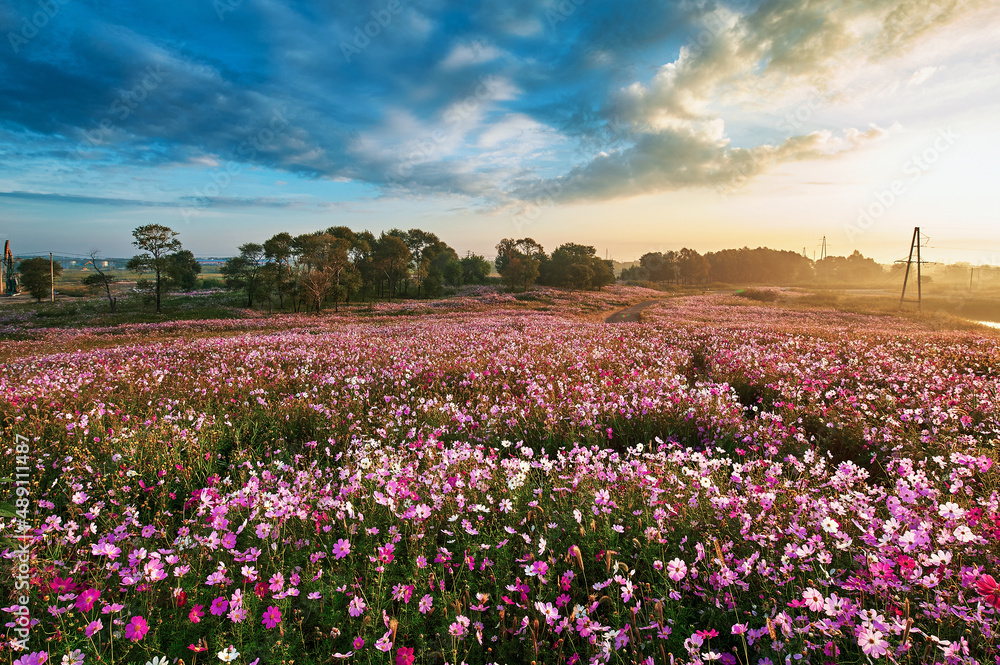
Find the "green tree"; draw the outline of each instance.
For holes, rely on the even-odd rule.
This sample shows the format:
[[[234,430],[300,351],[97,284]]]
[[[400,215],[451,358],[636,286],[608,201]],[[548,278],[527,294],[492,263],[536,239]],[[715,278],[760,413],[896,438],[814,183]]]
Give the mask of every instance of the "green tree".
[[[157,224],[151,224],[136,228],[132,234],[134,238],[133,245],[145,252],[130,259],[126,268],[137,273],[151,271],[155,273],[154,287],[156,312],[161,313],[161,296],[165,288],[167,279],[166,275],[170,260],[169,255],[178,252],[182,249],[181,242],[175,238],[179,234],[168,227]]]
[[[332,293],[336,309],[340,300],[346,297],[346,291],[341,282],[347,272],[353,271],[354,267],[350,260],[349,252],[354,234],[344,227],[335,227],[324,233],[317,233],[306,236],[299,241],[302,248],[300,259],[305,266],[302,282],[317,313],[321,310],[323,301]],[[344,229],[347,233],[342,233],[339,229]]]
[[[482,256],[468,252],[466,256],[459,260],[462,270],[462,283],[467,284],[485,284],[491,272],[491,264]]]
[[[526,238],[517,240],[505,238],[496,247],[498,254],[495,260],[495,265],[503,280],[512,290],[519,287],[526,291],[538,278],[540,273],[540,267],[548,258],[545,254],[542,246],[530,238]]]
[[[240,254],[227,260],[220,270],[228,288],[238,291],[243,290],[247,296],[247,307],[252,309],[255,297],[261,294],[263,283],[263,276],[265,261],[265,255],[263,245],[255,243],[247,243],[239,247]]]
[[[379,238],[374,248],[374,255],[375,271],[380,282],[384,278],[389,288],[389,298],[392,299],[395,295],[397,285],[403,282],[408,275],[411,253],[405,242],[397,236],[383,233]]]
[[[296,282],[293,267],[297,256],[292,236],[286,231],[273,236],[263,243],[264,255],[269,267],[270,277],[279,298],[279,307],[283,309],[285,295],[295,298]]]
[[[566,243],[554,250],[546,269],[547,283],[577,289],[600,288],[614,281],[613,264],[609,261],[599,258],[594,247],[571,243]]]
[[[60,276],[63,267],[58,263],[52,264],[49,259],[40,257],[21,260],[17,269],[20,276],[20,284],[39,302],[51,293],[52,276]]]
[[[202,266],[195,258],[192,252],[188,250],[182,250],[169,255],[166,272],[171,284],[182,291],[193,291],[197,284],[197,278],[202,270]]]

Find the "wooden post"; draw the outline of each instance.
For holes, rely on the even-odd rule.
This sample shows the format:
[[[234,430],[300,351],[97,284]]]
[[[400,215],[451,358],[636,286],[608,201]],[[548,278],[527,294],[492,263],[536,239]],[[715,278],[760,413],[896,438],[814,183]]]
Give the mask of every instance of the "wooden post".
[[[50,252],[50,302],[54,302],[54,266],[53,253]]]

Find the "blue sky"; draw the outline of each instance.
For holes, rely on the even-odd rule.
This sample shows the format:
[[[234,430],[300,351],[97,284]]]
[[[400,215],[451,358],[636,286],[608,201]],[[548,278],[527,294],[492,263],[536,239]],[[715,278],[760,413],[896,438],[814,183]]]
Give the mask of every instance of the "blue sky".
[[[941,259],[1000,264],[996,209],[1000,52],[995,45],[1000,9],[985,1],[930,0],[853,2],[770,0],[766,2],[439,1],[295,2],[276,0],[179,0],[168,2],[13,1],[0,8],[0,235],[18,251],[131,253],[130,230],[150,221],[169,225],[197,255],[231,254],[240,243],[343,224],[358,229],[425,228],[457,248],[489,254],[500,237],[531,235],[550,249],[567,240],[591,244],[623,260],[662,249],[767,245],[810,252],[824,234],[835,254],[860,250],[886,262],[905,252],[913,225],[921,225]]]

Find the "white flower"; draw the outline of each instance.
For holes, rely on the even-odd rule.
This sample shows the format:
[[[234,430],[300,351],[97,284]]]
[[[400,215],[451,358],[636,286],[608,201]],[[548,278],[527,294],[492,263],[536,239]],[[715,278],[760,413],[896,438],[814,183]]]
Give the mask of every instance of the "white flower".
[[[954,534],[956,539],[963,543],[974,541],[976,537],[968,527],[963,524],[955,529]]]
[[[946,519],[952,519],[957,520],[962,518],[966,511],[953,502],[947,502],[940,505],[938,509],[939,514]]]
[[[233,645],[229,645],[227,648],[220,652],[218,654],[219,659],[224,662],[231,662],[235,660],[240,654],[235,649]]]

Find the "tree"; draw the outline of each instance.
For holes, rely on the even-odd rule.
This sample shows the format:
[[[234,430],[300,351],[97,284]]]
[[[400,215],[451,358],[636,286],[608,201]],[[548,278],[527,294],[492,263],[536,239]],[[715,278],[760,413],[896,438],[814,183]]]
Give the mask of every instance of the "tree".
[[[115,314],[117,302],[117,297],[112,295],[111,286],[118,281],[118,277],[110,273],[102,271],[99,265],[99,254],[98,250],[92,250],[90,254],[90,263],[96,272],[87,276],[81,281],[85,286],[97,288],[103,287],[106,292],[110,307],[110,313]]]
[[[546,268],[546,281],[553,285],[579,289],[600,288],[614,281],[613,264],[597,256],[595,247],[572,243],[567,243],[554,250]]]
[[[506,284],[512,289],[521,286],[523,290],[527,290],[538,278],[541,265],[547,258],[541,245],[530,238],[526,238],[517,240],[504,238],[496,247],[498,254],[495,260],[495,266]]]
[[[411,256],[409,248],[399,237],[383,233],[379,238],[374,248],[374,256],[375,270],[380,282],[384,276],[389,286],[389,299],[394,298],[396,286],[405,279],[408,273]]]
[[[299,238],[301,248],[300,261],[306,266],[302,277],[303,283],[317,312],[321,310],[322,302],[333,292],[335,309],[346,291],[341,284],[341,280],[347,272],[353,270],[348,253],[351,246],[351,239],[355,236],[349,229],[345,229],[349,235],[337,231],[345,227],[335,227],[324,233],[316,233]]]
[[[221,273],[224,277],[227,287],[233,290],[242,290],[246,292],[247,298],[247,307],[252,309],[255,296],[259,294],[261,290],[265,255],[263,245],[255,243],[247,243],[239,247],[239,256],[228,259],[221,269]]]
[[[182,247],[180,241],[175,238],[179,234],[168,227],[157,224],[151,224],[136,228],[132,234],[135,239],[132,244],[145,252],[130,259],[127,265],[127,269],[139,273],[152,270],[155,274],[154,288],[155,296],[156,312],[161,313],[161,295],[164,289],[166,280],[166,272],[170,262],[169,255],[180,251]]]
[[[279,307],[283,309],[284,305],[284,296],[288,295],[294,298],[296,282],[292,266],[297,255],[294,248],[292,236],[285,231],[274,236],[263,243],[264,255],[269,266],[270,278],[274,285],[279,298]]]
[[[520,286],[525,290],[538,279],[539,272],[539,261],[535,258],[514,254],[507,262],[504,271],[501,276],[504,283],[512,290]]]
[[[18,272],[21,278],[20,282],[21,286],[26,288],[32,296],[39,302],[51,293],[52,276],[60,276],[63,267],[58,263],[52,264],[50,260],[42,257],[27,259],[21,260],[18,266]]]
[[[707,259],[696,251],[688,248],[684,248],[679,252],[677,261],[680,279],[686,284],[696,284],[704,282],[708,278],[710,271],[710,265]]]
[[[193,291],[197,284],[197,277],[201,272],[202,266],[195,258],[192,252],[188,250],[181,250],[168,256],[166,272],[170,282],[182,291]]]
[[[468,252],[466,256],[460,259],[460,263],[462,271],[462,282],[465,284],[484,284],[486,283],[491,271],[490,263],[482,256]]]

